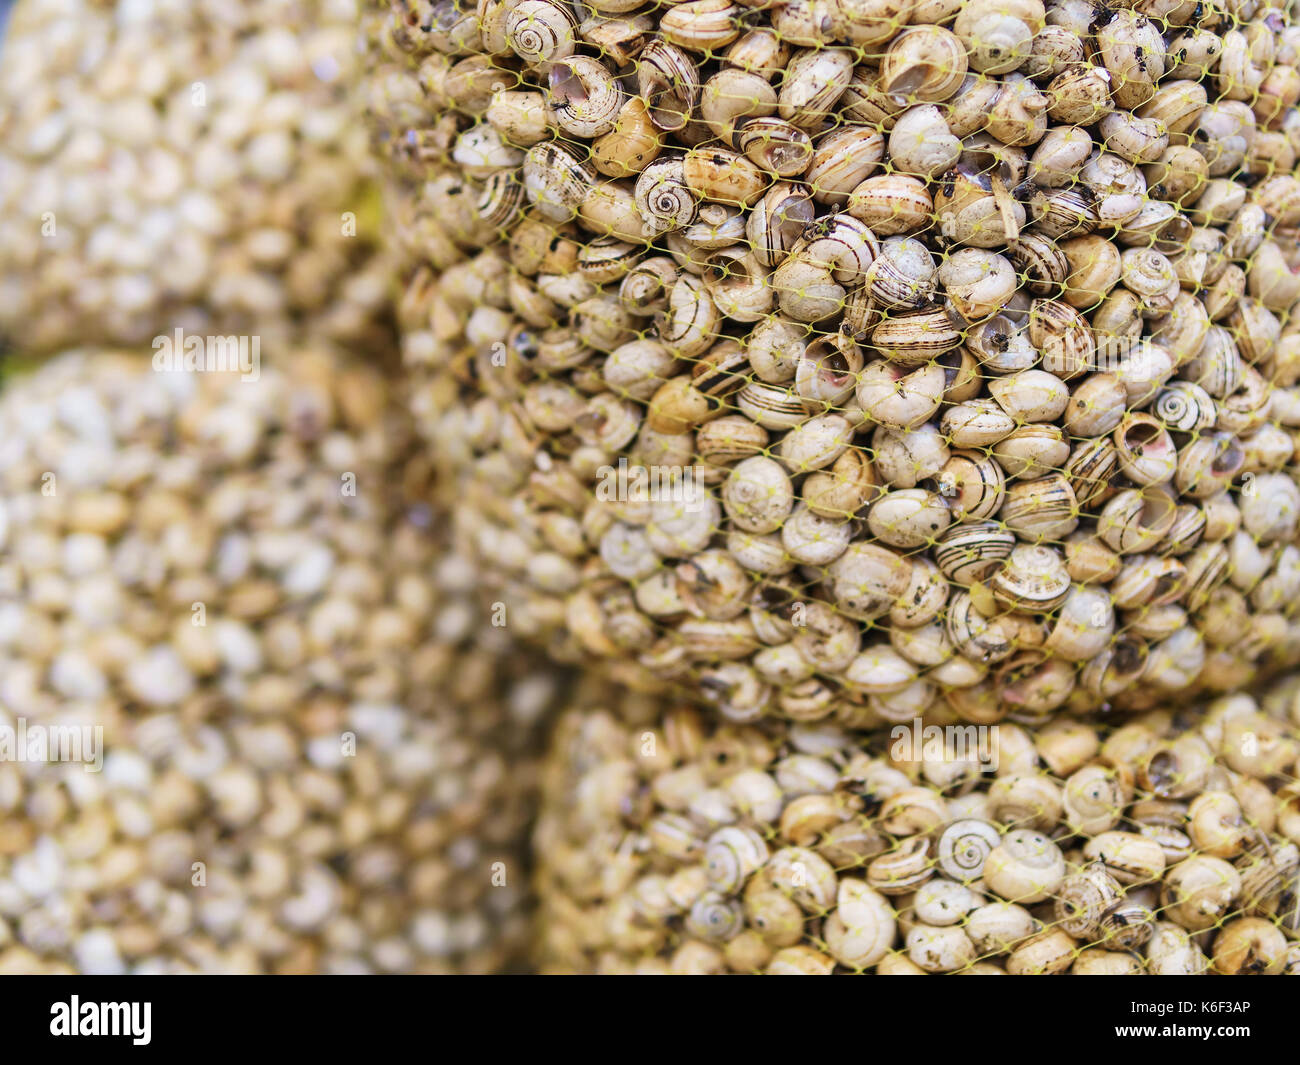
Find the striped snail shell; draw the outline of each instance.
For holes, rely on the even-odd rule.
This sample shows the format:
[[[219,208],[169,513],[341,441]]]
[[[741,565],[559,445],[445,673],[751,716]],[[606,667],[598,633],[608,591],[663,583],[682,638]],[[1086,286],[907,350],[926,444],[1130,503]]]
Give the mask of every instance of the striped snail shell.
[[[1058,926],[1075,938],[1091,941],[1096,938],[1103,918],[1107,911],[1119,901],[1123,888],[1101,863],[1092,863],[1064,880],[1058,889],[1054,906]]]
[[[656,313],[655,318],[659,339],[678,357],[689,357],[701,354],[713,345],[721,317],[714,300],[701,279],[684,273],[677,280],[670,291],[667,311]]]
[[[1111,478],[1118,469],[1119,455],[1109,435],[1079,442],[1062,470],[1074,493],[1077,502],[1081,510],[1087,512],[1112,494]]]
[[[545,218],[558,222],[573,221],[597,178],[595,168],[589,163],[581,160],[558,142],[549,141],[537,144],[528,150],[523,163],[524,185],[528,198]]]
[[[920,366],[957,347],[962,343],[962,332],[954,326],[945,309],[941,305],[922,310],[888,315],[871,333],[870,342],[887,359],[904,366]]]
[[[977,609],[970,592],[960,592],[949,603],[947,629],[950,640],[961,653],[974,661],[986,664],[1001,661],[1013,653],[1019,638],[1019,629],[1014,620],[1004,617],[986,617]]]
[[[481,219],[499,231],[505,231],[521,216],[526,198],[526,190],[517,170],[499,170],[487,178],[475,206],[476,212]]]
[[[816,216],[810,195],[803,186],[789,183],[778,183],[770,188],[749,212],[746,222],[746,238],[759,262],[769,268],[780,264],[799,241]]]
[[[649,165],[639,176],[635,184],[634,194],[636,205],[643,219],[647,236],[684,228],[694,220],[698,209],[698,198],[686,183],[684,157],[673,156],[659,159]]]
[[[692,51],[709,52],[719,50],[739,37],[741,30],[739,15],[742,9],[728,0],[688,0],[670,7],[661,17],[659,31],[666,40]]]
[[[806,420],[808,416],[802,397],[790,386],[759,381],[750,381],[735,394],[735,402],[740,411],[763,428],[776,431],[792,428]]]
[[[811,139],[807,133],[787,121],[771,116],[752,118],[744,122],[734,134],[733,141],[736,148],[763,170],[772,172],[781,177],[798,177],[807,170],[813,159],[813,148]]]
[[[730,825],[717,830],[707,841],[704,860],[709,884],[717,891],[730,895],[738,893],[748,878],[765,864],[769,855],[767,846],[760,835],[752,828]]]
[[[934,560],[946,577],[960,585],[967,585],[984,579],[1001,566],[1016,546],[1016,535],[999,522],[985,521],[952,526],[940,536],[934,550]]]
[[[863,283],[867,271],[879,253],[880,247],[873,233],[860,221],[848,214],[837,214],[828,216],[813,223],[791,253],[830,271],[835,280],[842,284],[855,286]]]
[[[1199,385],[1189,381],[1179,381],[1169,382],[1157,395],[1153,407],[1155,415],[1172,431],[1194,434],[1214,427],[1217,417],[1217,410],[1213,398]]]
[[[997,827],[989,822],[972,817],[953,822],[943,829],[939,837],[936,849],[936,857],[940,870],[948,879],[960,883],[969,883],[982,877],[988,856],[1001,840],[1001,834]]]
[[[885,895],[901,895],[910,893],[933,876],[935,869],[931,854],[932,840],[926,836],[914,836],[906,839],[895,849],[872,860],[867,867],[867,882],[876,891]]]
[[[581,275],[597,285],[605,285],[624,278],[644,254],[646,247],[622,241],[613,237],[605,237],[594,240],[583,246],[578,255],[578,269]],[[620,292],[620,298],[624,311],[633,313],[623,300]]]
[[[670,132],[684,129],[699,99],[700,89],[699,72],[692,58],[680,48],[663,40],[650,41],[637,58],[638,90],[648,105],[651,122],[659,129]]]
[[[629,270],[620,285],[619,296],[620,301],[628,313],[640,316],[652,315],[655,311],[666,309],[668,295],[679,275],[678,267],[668,256],[654,256],[643,260]]]
[[[804,49],[794,56],[786,70],[778,100],[778,106],[780,117],[802,127],[814,127],[820,124],[836,101],[850,84],[855,64],[855,55],[853,51],[843,48]]]
[[[1005,525],[1025,540],[1062,539],[1077,527],[1080,513],[1077,501],[1069,481],[1060,474],[1054,473],[1040,478],[1019,482],[1009,487],[999,515]]]
[[[1300,851],[1294,843],[1266,847],[1262,841],[1257,841],[1246,850],[1237,865],[1242,881],[1242,898],[1247,908],[1253,909],[1262,907],[1282,893],[1294,880],[1300,869]]]
[[[1021,609],[1034,613],[1050,611],[1064,601],[1069,592],[1071,583],[1064,559],[1058,551],[1046,545],[1019,544],[1012,550],[1005,563],[990,579],[989,586],[996,598],[1013,609]]]
[[[505,38],[511,49],[529,66],[540,69],[574,54],[578,23],[567,3],[551,3],[546,0],[522,0],[505,18]]]
[[[616,79],[605,65],[587,56],[573,56],[554,62],[547,76],[555,120],[562,130],[576,137],[595,138],[611,131],[623,104],[623,94]]]
[[[1171,494],[1161,487],[1141,489],[1125,489],[1115,495],[1104,507],[1097,519],[1098,534],[1109,547],[1121,554],[1141,552],[1150,548],[1160,541],[1172,526],[1176,513],[1176,506]]]
[[[1030,231],[1021,234],[1018,239],[1011,243],[1007,254],[1016,267],[1023,280],[1026,291],[1035,296],[1049,298],[1058,294],[1070,272],[1069,263],[1055,241],[1040,233]]]
[[[980,451],[954,450],[935,478],[939,492],[947,499],[952,512],[954,523],[985,520],[997,511],[1005,493],[1005,474],[998,462]]]
[[[1098,932],[1107,945],[1116,949],[1132,951],[1140,949],[1150,940],[1154,930],[1155,914],[1147,907],[1129,900],[1123,900],[1114,905],[1100,918]]]

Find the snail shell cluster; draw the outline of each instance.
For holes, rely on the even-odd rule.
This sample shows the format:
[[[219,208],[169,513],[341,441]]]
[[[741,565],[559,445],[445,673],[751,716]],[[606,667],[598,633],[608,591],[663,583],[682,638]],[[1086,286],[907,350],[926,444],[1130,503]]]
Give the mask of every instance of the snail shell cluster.
[[[550,973],[1075,974],[1300,974],[1300,675],[1292,674],[1260,694],[1223,696],[1194,708],[1149,710],[1118,726],[1073,716],[1034,730],[1007,723],[990,728],[980,755],[940,724],[931,738],[850,731],[826,722],[732,725],[682,707],[648,718],[625,709],[573,711],[561,716],[543,773],[543,808],[534,837],[541,926],[539,966]],[[948,728],[970,729],[949,714]]]
[[[381,350],[391,341],[385,317],[397,256],[378,249],[378,196],[365,182],[366,137],[353,87],[362,73],[355,44],[358,0],[245,0],[216,4],[155,0],[123,6],[88,0],[21,0],[7,22],[0,65],[0,341],[30,357],[82,344],[142,345],[181,326],[192,333],[259,334],[269,355],[277,343],[288,349],[308,319],[318,336]]]
[[[8,380],[0,400],[0,725],[8,739],[0,766],[0,973],[486,972],[512,964],[529,938],[524,831],[535,809],[540,720],[562,680],[553,668],[520,652],[478,610],[467,564],[430,511],[402,402],[374,369],[301,345],[249,384],[236,375],[156,374],[137,353],[77,352],[50,359],[28,377]],[[74,749],[89,765],[15,753],[14,738],[50,725],[103,731]]]
[[[670,687],[738,724],[772,717],[866,728],[939,711],[973,723],[1039,724],[1064,711],[1148,709],[1173,695],[1234,691],[1300,655],[1300,498],[1295,459],[1300,407],[1300,26],[1281,0],[1226,7],[1143,3],[1111,9],[1082,0],[747,5],[701,0],[666,7],[600,4],[584,19],[559,0],[443,3],[372,8],[374,140],[423,223],[402,234],[420,258],[401,310],[422,434],[461,478],[457,519],[516,630],[567,661],[598,662],[636,688]],[[409,140],[440,147],[411,162]]]

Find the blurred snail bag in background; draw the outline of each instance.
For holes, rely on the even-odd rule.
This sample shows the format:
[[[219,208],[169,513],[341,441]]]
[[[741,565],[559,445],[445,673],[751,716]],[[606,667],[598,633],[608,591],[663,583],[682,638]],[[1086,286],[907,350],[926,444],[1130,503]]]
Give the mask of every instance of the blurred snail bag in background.
[[[307,322],[317,335],[354,344],[376,354],[389,333],[378,326],[388,300],[393,266],[375,245],[373,194],[363,181],[366,139],[353,92],[360,72],[355,48],[357,0],[20,0],[11,14],[0,57],[0,337],[26,357],[82,343],[140,345],[174,330],[255,334],[290,346]]]

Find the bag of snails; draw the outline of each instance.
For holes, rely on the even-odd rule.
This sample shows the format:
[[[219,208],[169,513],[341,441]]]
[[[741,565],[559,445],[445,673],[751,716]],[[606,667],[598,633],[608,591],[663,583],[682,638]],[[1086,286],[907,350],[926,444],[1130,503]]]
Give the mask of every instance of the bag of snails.
[[[370,6],[372,132],[402,198],[391,231],[417,261],[400,309],[418,419],[433,454],[460,472],[457,518],[505,624],[566,658],[605,665],[630,684],[670,684],[737,723],[768,717],[868,728],[940,712],[977,724],[1043,722],[1064,710],[1144,710],[1176,695],[1239,690],[1300,654],[1300,496],[1294,456],[1300,419],[1300,24],[1289,4],[1148,0],[1115,10],[1080,0],[803,0],[760,6],[705,0],[656,7],[606,0],[578,8],[560,0],[398,1]]]
[[[536,810],[542,717],[566,683],[561,671],[487,621],[440,512],[429,508],[406,416],[394,388],[376,369],[302,343],[251,382],[214,374],[159,375],[133,353],[80,350],[54,357],[0,391],[0,673],[5,679],[0,716],[0,886],[0,973],[222,973],[493,972],[519,965],[531,934],[526,838]]]
[[[832,722],[720,723],[691,709],[672,709],[653,722],[632,724],[605,709],[563,715],[543,775],[544,802],[534,837],[540,914],[539,967],[547,973],[1008,974],[1300,974],[1300,676],[1294,674],[1260,696],[1222,696],[1188,714],[1164,708],[1129,716],[1125,724],[1062,716],[1042,728],[964,725],[954,715],[921,731],[900,724],[881,737],[847,730]]]
[[[0,54],[0,343],[32,356],[84,343],[141,346],[175,331],[257,334],[269,357],[279,341],[287,355],[306,320],[319,336],[381,351],[392,341],[387,306],[395,265],[376,247],[378,198],[365,182],[365,136],[353,91],[359,72],[355,46],[357,0],[143,0],[117,4],[92,0],[20,0],[13,9]]]

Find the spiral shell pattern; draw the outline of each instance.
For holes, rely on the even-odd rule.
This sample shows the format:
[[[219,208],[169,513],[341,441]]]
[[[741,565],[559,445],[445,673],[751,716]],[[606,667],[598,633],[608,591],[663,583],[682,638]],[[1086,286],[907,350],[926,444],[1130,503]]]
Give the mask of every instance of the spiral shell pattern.
[[[517,56],[530,66],[544,67],[574,54],[577,31],[577,22],[566,5],[550,3],[546,0],[523,0],[506,15],[505,31],[506,41]]]
[[[768,849],[761,836],[751,828],[727,826],[712,835],[706,845],[705,858],[706,873],[710,884],[714,889],[725,894],[736,894],[750,875],[763,866],[768,857]]]
[[[1001,840],[1001,832],[992,823],[978,819],[969,818],[953,822],[943,829],[939,837],[936,849],[936,859],[943,874],[957,883],[969,883],[982,877],[988,856]]]
[[[1214,428],[1218,413],[1213,398],[1201,386],[1189,381],[1176,381],[1170,383],[1157,394],[1153,409],[1155,414],[1172,431],[1195,433]]]

